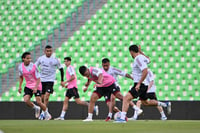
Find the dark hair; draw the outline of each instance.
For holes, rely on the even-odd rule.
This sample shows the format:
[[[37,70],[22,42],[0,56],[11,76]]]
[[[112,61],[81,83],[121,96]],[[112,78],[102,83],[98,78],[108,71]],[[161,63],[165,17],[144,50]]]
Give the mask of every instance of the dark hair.
[[[129,51],[132,51],[138,53],[139,51],[138,46],[136,45],[133,45],[129,46]]]
[[[47,45],[46,44],[45,49],[49,49],[53,47],[49,45]]]
[[[64,60],[66,60],[71,61],[71,57],[65,57]]]
[[[87,67],[85,66],[81,66],[80,68],[79,66],[79,71],[81,75],[84,75],[85,71],[86,73]]]
[[[24,52],[21,57],[21,58],[23,62],[23,58],[26,58],[27,55],[31,55],[31,53],[29,52]]]
[[[103,58],[102,61],[102,63],[106,63],[111,61],[107,58]]]

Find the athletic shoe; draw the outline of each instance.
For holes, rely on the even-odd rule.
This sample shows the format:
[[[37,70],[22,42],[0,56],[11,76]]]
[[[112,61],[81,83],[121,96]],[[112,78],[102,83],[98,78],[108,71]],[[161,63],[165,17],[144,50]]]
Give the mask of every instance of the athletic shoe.
[[[94,121],[90,118],[86,118],[86,119],[82,121],[84,122],[90,122]]]
[[[49,113],[46,113],[45,120],[50,120],[52,117]]]
[[[99,115],[99,109],[97,104],[94,108],[94,111],[97,116]]]
[[[44,113],[42,112],[39,117],[38,119],[40,120],[44,120],[45,118]]]
[[[171,114],[171,102],[167,102],[166,105],[167,103],[167,113],[170,114]]]
[[[62,117],[58,117],[53,120],[66,120]]]
[[[113,122],[114,123],[126,123],[126,120],[124,119],[119,119]]]
[[[37,119],[40,115],[40,107],[38,107],[40,106],[36,107],[35,112],[35,116]]]
[[[143,110],[141,109],[137,110],[136,112],[138,116],[142,114]]]
[[[159,119],[163,120],[167,120],[167,119],[166,115],[165,117],[162,117]]]
[[[106,122],[111,121],[111,118],[108,116],[105,120]]]

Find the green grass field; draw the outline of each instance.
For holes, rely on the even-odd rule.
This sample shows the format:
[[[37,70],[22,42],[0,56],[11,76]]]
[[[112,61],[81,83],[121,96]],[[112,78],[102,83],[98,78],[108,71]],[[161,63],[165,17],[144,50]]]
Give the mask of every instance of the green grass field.
[[[169,120],[165,121],[155,120],[147,120],[129,121],[126,123],[120,123],[106,122],[103,120],[96,120],[93,122],[82,122],[82,120],[72,120],[58,121],[52,120],[48,121],[30,120],[0,120],[0,133],[2,132],[7,133],[199,133],[200,131],[200,121],[182,120]]]

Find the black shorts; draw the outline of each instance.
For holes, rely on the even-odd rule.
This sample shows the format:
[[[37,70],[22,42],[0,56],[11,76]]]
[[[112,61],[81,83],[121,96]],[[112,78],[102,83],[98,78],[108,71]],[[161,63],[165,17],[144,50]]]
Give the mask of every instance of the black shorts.
[[[154,92],[150,92],[148,93],[147,94],[147,98],[153,100],[157,100],[156,93]]]
[[[53,89],[54,82],[42,82],[42,94],[45,94],[47,92],[52,94],[54,90]]]
[[[75,99],[80,97],[78,91],[78,89],[74,87],[75,88],[71,88],[67,90],[65,96],[69,98],[70,99],[72,97],[76,98]]]
[[[129,89],[130,94],[135,98],[139,97],[141,100],[147,100],[147,92],[146,94],[148,87],[149,86],[147,86],[142,83],[140,86],[140,87],[139,91],[136,91],[135,88],[137,84],[138,83],[134,83],[134,85],[131,89],[130,91]]]
[[[32,98],[33,94],[33,90],[28,88],[29,87],[24,87],[24,97],[26,95],[30,95]],[[37,96],[41,96],[41,91],[39,90],[38,89],[36,93],[34,93],[35,97]]]
[[[113,84],[107,87],[96,87],[96,90],[94,92],[95,94],[96,92],[100,99],[103,95],[104,97],[106,102],[110,100],[111,94],[116,94],[119,90],[118,91],[119,87],[118,89],[117,87],[113,82]]]

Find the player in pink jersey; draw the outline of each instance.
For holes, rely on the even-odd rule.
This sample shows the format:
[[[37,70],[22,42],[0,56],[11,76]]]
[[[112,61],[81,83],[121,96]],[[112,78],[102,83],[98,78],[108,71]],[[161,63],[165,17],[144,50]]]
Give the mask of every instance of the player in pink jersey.
[[[23,80],[25,77],[26,83],[26,85],[24,89],[24,101],[26,104],[27,105],[32,108],[35,109],[35,117],[38,118],[40,114],[40,107],[45,113],[44,112],[45,118],[45,120],[49,120],[51,119],[51,115],[48,113],[46,105],[42,103],[41,96],[41,92],[42,88],[40,80],[40,75],[36,66],[36,65],[31,62],[31,56],[30,52],[26,52],[22,54],[22,59],[23,63],[20,64],[18,70],[19,68],[19,87],[18,91],[20,94],[22,90],[22,86]],[[32,102],[30,100],[34,93],[36,100],[36,101],[39,106],[36,105]]]
[[[82,76],[87,77],[88,79],[87,83],[85,85],[84,92],[87,91],[88,88],[92,80],[93,81],[96,83],[96,90],[92,93],[89,105],[88,112],[88,117],[84,120],[82,121],[94,121],[92,120],[93,110],[94,106],[96,101],[103,96],[109,99],[109,98],[111,94],[113,94],[121,100],[123,100],[123,96],[122,95],[118,89],[115,84],[115,79],[110,75],[103,70],[98,68],[93,67],[87,68],[86,66],[82,66],[79,68],[79,72],[80,72]],[[109,93],[110,95],[108,95]]]
[[[64,82],[62,82],[62,86],[66,88],[67,88],[65,100],[64,99],[62,111],[59,117],[54,119],[57,120],[64,120],[65,115],[68,108],[68,103],[71,98],[74,97],[75,100],[77,104],[83,105],[84,106],[88,106],[89,104],[88,102],[82,101],[81,102],[77,87],[77,78],[76,73],[74,68],[71,64],[71,57],[65,57],[64,60],[64,62],[67,68],[66,75],[66,79],[68,79]],[[98,106],[96,106],[95,105],[94,110],[98,116]]]

